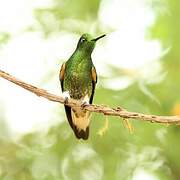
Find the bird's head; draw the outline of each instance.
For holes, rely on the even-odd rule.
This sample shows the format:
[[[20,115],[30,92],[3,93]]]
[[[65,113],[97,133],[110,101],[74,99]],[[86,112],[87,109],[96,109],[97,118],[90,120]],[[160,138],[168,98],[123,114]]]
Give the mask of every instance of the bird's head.
[[[77,48],[91,54],[94,48],[97,41],[98,40],[104,37],[105,35],[105,34],[100,36],[96,38],[94,38],[89,34],[83,34],[80,38],[78,42]]]

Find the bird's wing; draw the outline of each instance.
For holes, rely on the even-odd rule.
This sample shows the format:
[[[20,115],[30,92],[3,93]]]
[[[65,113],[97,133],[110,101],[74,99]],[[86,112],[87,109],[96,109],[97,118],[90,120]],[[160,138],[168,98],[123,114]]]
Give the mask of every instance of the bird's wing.
[[[63,63],[60,70],[59,77],[60,83],[61,81],[61,87],[63,93],[64,91],[64,81],[65,71],[66,65],[67,64]],[[73,130],[74,128],[72,120],[71,109],[71,108],[65,105],[64,105],[67,118],[70,125]]]
[[[61,81],[61,87],[63,93],[64,90],[63,84],[65,72],[65,63],[63,63],[60,70],[59,77],[60,83]]]
[[[90,102],[91,105],[92,103],[95,90],[95,88],[97,81],[97,75],[95,67],[93,66],[91,70],[92,82],[92,91],[90,99],[89,103]]]

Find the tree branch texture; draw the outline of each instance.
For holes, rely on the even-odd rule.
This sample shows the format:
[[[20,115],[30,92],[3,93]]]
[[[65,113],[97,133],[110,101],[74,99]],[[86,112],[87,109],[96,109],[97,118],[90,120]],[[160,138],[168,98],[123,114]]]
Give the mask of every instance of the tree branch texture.
[[[127,111],[126,109],[120,107],[112,108],[108,106],[104,105],[98,105],[92,104],[94,105],[87,105],[83,108],[91,112],[101,113],[108,116],[116,116],[120,117],[124,119],[128,119],[130,118],[142,121],[146,121],[159,123],[172,124],[179,124],[180,122],[180,115],[178,116],[163,116],[151,115],[140,113]],[[63,97],[50,93],[49,92],[45,90],[34,86],[30,84],[24,82],[1,70],[0,71],[0,77],[1,77],[25,89],[37,95],[45,98],[51,101],[57,102],[63,104],[64,104],[65,99]],[[71,107],[77,106],[81,106],[81,103],[78,101],[73,99],[69,99],[66,105],[67,105]]]

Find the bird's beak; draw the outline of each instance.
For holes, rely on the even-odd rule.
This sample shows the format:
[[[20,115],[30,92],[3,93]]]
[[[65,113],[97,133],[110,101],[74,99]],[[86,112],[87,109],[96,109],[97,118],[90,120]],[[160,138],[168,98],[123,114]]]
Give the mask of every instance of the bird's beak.
[[[92,41],[96,41],[104,37],[105,35],[106,37],[105,33],[104,35],[102,35],[94,39],[92,39]]]

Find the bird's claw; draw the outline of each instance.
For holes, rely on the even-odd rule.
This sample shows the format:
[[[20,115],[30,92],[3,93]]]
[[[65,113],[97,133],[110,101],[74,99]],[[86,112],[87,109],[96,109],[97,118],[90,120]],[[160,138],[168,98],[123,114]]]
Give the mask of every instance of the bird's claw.
[[[67,97],[65,97],[64,102],[65,105],[69,103],[68,102],[69,98]]]
[[[90,104],[86,102],[86,101],[81,103],[81,108],[83,109]]]

